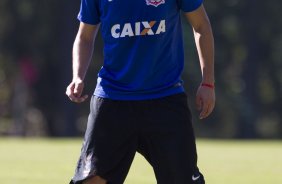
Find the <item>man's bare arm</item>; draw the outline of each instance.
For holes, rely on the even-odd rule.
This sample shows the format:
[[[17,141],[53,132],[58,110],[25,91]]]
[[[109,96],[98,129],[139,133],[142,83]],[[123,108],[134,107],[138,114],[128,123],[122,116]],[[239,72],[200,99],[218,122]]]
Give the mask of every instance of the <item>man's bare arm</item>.
[[[198,9],[192,12],[185,13],[186,18],[190,23],[192,25],[196,44],[199,57],[202,74],[202,83],[206,83],[209,84],[214,85],[214,40],[211,26],[207,15],[203,5],[201,5]],[[215,93],[214,89],[204,86],[200,85],[197,92],[196,99],[196,104],[198,109],[201,110],[200,119],[206,118],[213,111],[215,104]]]
[[[80,103],[86,100],[88,96],[86,95],[82,95],[84,84],[83,80],[84,80],[89,65],[91,60],[93,51],[95,38],[98,31],[99,26],[97,25],[92,25],[86,24],[81,22],[80,25],[73,47],[73,77],[72,81],[67,88],[66,93],[66,94],[70,99],[71,101],[75,102]]]

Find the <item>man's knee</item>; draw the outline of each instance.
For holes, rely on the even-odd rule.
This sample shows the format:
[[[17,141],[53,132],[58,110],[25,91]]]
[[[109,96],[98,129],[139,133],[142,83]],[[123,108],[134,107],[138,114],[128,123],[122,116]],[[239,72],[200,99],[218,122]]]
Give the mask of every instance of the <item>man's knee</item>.
[[[104,179],[99,176],[95,176],[91,178],[90,178],[83,182],[83,184],[106,184],[107,183],[105,179]]]

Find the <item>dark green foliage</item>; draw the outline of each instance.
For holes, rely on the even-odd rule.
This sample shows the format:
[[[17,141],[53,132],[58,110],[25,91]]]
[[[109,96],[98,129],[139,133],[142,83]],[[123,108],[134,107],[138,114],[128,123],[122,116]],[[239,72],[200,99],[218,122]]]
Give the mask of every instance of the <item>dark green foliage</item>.
[[[71,79],[71,48],[78,26],[76,18],[79,8],[79,1],[32,0],[18,1],[1,0],[0,5],[0,134],[37,135],[34,131],[45,132],[38,135],[69,136],[80,134],[88,112],[88,103],[84,104],[77,109],[77,105],[70,103],[64,94],[65,88]],[[203,123],[199,123],[197,119],[198,112],[194,111],[195,117],[195,127],[199,135],[206,137],[246,138],[282,138],[282,132],[282,49],[282,20],[281,1],[275,0],[266,1],[218,0],[206,0],[205,6],[210,18],[214,32],[216,51],[215,57],[217,102],[215,112]],[[184,25],[185,35],[186,60],[184,75],[185,87],[189,94],[191,106],[194,110],[194,99],[197,88],[201,80],[201,76],[195,47],[191,30],[187,24]],[[102,61],[102,42],[99,36],[95,49],[94,60],[91,66],[86,79],[86,93],[91,94],[95,85],[96,75]],[[21,65],[27,59],[35,71],[31,78],[24,76]],[[37,116],[33,117],[28,109],[36,109]],[[16,99],[24,99],[21,106]],[[23,97],[19,98],[19,94],[27,94]],[[23,82],[25,87],[20,87]]]

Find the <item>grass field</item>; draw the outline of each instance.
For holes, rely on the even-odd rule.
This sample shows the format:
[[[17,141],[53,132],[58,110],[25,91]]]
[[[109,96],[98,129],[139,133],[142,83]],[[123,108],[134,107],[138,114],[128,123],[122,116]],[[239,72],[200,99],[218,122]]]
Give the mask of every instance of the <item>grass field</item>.
[[[282,184],[282,141],[232,141],[210,140],[198,140],[199,165],[206,178],[207,184]],[[80,150],[81,143],[81,139],[70,140],[60,139],[14,139],[0,138],[0,184],[67,184],[72,176]],[[137,154],[125,184],[155,184],[156,182],[154,178],[153,171],[140,155]]]

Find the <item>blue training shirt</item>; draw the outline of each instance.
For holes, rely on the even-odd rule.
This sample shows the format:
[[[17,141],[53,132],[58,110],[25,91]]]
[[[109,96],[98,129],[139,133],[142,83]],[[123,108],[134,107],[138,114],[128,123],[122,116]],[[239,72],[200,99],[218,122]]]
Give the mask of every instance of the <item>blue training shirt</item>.
[[[180,19],[180,10],[187,12],[193,11],[201,5],[203,0],[81,0],[81,7],[78,18],[81,22],[89,24],[96,25],[100,23],[101,31],[104,43],[104,63],[98,75],[97,84],[94,94],[101,97],[119,100],[141,100],[158,98],[182,92],[184,91],[180,76],[183,69],[184,61],[184,55],[181,20]]]

